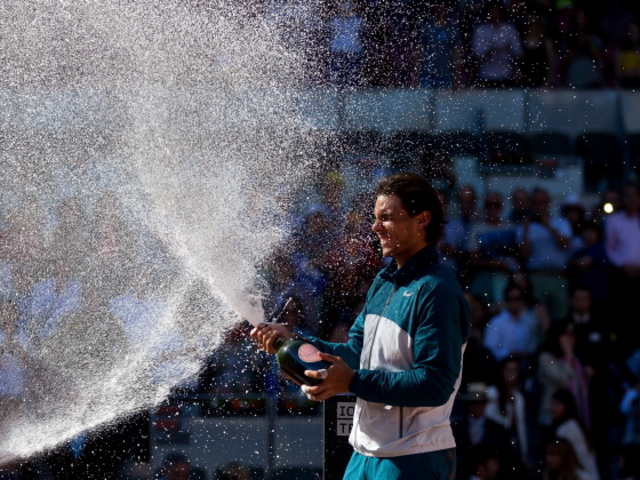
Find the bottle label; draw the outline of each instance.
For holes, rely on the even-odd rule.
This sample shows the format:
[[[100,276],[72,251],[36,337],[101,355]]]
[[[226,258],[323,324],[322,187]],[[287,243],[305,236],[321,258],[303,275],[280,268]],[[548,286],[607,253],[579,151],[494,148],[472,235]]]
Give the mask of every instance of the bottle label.
[[[302,361],[310,363],[315,362],[322,361],[319,355],[319,350],[314,346],[308,343],[304,343],[306,344],[301,345],[298,351],[298,356]]]

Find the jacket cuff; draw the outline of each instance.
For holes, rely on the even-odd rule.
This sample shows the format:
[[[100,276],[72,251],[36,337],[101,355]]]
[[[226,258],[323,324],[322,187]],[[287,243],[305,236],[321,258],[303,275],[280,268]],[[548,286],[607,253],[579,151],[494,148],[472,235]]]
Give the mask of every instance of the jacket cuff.
[[[361,373],[360,370],[356,370],[350,382],[349,387],[349,391],[359,397],[358,392],[362,387],[362,381],[360,373]]]

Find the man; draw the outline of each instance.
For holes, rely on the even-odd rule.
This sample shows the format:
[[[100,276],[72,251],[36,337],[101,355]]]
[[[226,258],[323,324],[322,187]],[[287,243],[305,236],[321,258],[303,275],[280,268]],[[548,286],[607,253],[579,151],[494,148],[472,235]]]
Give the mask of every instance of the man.
[[[505,288],[504,295],[505,305],[503,309],[489,320],[484,331],[484,344],[492,353],[497,360],[501,361],[509,356],[525,361],[529,359],[535,352],[543,336],[546,329],[545,321],[539,317],[534,309],[530,309],[526,302],[525,293],[521,287],[515,284],[510,284]]]
[[[457,455],[460,463],[463,467],[476,449],[487,448],[491,447],[493,450],[503,452],[509,451],[509,441],[508,434],[504,426],[489,418],[486,413],[486,408],[488,403],[487,390],[487,385],[481,382],[471,382],[464,393],[460,393],[457,398],[462,404],[461,412],[452,417],[452,426],[457,443]]]
[[[613,325],[623,355],[629,355],[637,346],[637,339],[640,332],[640,279],[640,186],[636,183],[629,183],[623,187],[622,209],[612,214],[607,219],[605,225],[605,250],[612,264],[610,279],[610,297]]]
[[[358,396],[350,442],[355,449],[343,479],[432,479],[453,478],[455,467],[455,442],[449,422],[453,402],[460,383],[463,354],[470,328],[469,307],[452,273],[439,263],[435,245],[443,231],[443,212],[437,193],[425,179],[416,174],[398,174],[383,180],[378,185],[372,230],[378,235],[383,255],[395,260],[378,274],[369,290],[366,302],[349,333],[349,340],[343,344],[325,342],[315,338],[308,339],[322,351],[321,358],[333,364],[326,371],[306,371],[309,376],[324,379],[319,385],[305,388],[307,395],[320,402],[334,395],[350,392]],[[262,324],[253,330],[252,335],[266,352],[274,353],[273,342],[277,336],[293,336],[284,326]]]
[[[515,26],[504,20],[504,4],[499,0],[485,2],[485,9],[488,19],[487,23],[479,23],[473,28],[471,42],[472,51],[478,63],[478,71],[476,81],[480,87],[491,88],[501,88],[513,86],[515,82],[517,72],[515,65],[524,53],[521,39]]]
[[[484,218],[469,231],[471,260],[474,272],[470,290],[475,294],[483,297],[488,304],[493,305],[499,302],[509,279],[510,272],[517,270],[519,266],[516,256],[515,231],[514,225],[504,220],[502,214],[504,204],[502,195],[495,191],[489,191],[484,198]]]
[[[440,247],[445,256],[452,257],[455,262],[456,273],[458,278],[463,285],[468,286],[470,282],[471,269],[469,245],[470,233],[479,220],[477,212],[477,194],[475,189],[472,185],[464,184],[459,187],[456,191],[456,200],[458,208],[458,215],[447,223]]]
[[[553,320],[560,320],[567,316],[569,309],[568,292],[566,274],[566,267],[568,260],[568,249],[572,233],[570,225],[567,220],[561,217],[553,217],[550,210],[551,204],[551,198],[548,192],[541,188],[535,188],[531,195],[531,216],[522,223],[516,230],[516,240],[519,245],[519,254],[524,267],[529,272],[529,276],[533,289],[533,295],[544,304]]]

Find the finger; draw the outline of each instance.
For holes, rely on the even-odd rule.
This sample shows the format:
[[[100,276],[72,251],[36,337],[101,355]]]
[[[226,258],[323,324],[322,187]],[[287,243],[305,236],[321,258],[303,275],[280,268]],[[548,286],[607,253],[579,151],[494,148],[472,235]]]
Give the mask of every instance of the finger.
[[[317,402],[324,400],[323,395],[322,395],[317,387],[306,385],[302,384],[304,385],[301,385],[301,389],[302,391],[309,400],[314,401],[319,401]]]
[[[266,325],[262,324],[257,324],[250,332],[250,336],[254,338],[264,333],[265,328],[269,328]]]
[[[341,357],[322,352],[319,352],[319,354],[322,359],[331,363],[339,362],[343,360],[342,359]]]
[[[328,373],[326,369],[321,369],[319,370],[305,370],[304,374],[309,377],[316,379],[324,379],[327,377]]]

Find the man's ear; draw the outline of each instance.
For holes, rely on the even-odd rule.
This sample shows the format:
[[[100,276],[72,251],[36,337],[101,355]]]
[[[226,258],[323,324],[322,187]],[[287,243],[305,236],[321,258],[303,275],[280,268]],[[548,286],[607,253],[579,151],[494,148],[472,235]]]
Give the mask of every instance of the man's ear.
[[[425,228],[429,223],[431,219],[431,213],[428,211],[422,211],[418,216],[418,224],[421,228]]]

